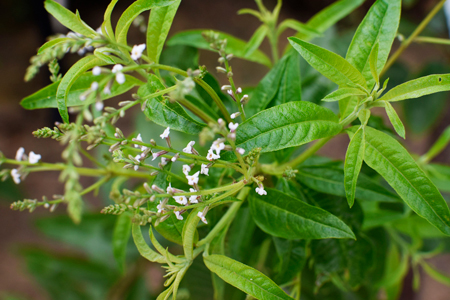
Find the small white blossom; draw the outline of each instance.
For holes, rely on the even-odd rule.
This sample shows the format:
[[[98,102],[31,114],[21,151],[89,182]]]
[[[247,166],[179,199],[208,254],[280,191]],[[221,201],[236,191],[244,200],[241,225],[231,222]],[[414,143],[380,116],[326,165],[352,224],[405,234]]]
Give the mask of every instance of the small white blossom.
[[[231,90],[227,90],[227,93],[231,96],[233,96],[233,91]]]
[[[115,78],[116,78],[117,83],[122,84],[126,81],[125,75],[121,72],[119,72],[117,73]]]
[[[169,185],[166,189],[167,193],[170,194],[174,193],[174,191],[171,185],[171,183],[169,183]]]
[[[161,157],[161,165],[163,166],[167,165],[167,158],[165,157]]]
[[[121,71],[123,68],[124,67],[120,64],[116,64],[112,69],[112,73],[116,73]]]
[[[179,220],[183,220],[183,218],[180,211],[174,211],[175,214],[177,219]]]
[[[101,101],[97,101],[95,105],[96,110],[98,111],[102,111],[104,106],[103,102]]]
[[[183,173],[187,176],[188,176],[190,171],[191,171],[191,167],[190,166],[185,164],[184,166],[183,164]]]
[[[101,68],[99,66],[95,66],[92,70],[92,74],[95,76],[97,76],[101,74]]]
[[[240,124],[236,123],[230,122],[228,126],[231,132],[234,132],[237,128],[239,125]]]
[[[217,121],[220,126],[223,126],[225,123],[223,119],[221,118],[219,118],[218,121]]]
[[[242,93],[242,90],[240,86],[236,91],[238,94]]]
[[[22,147],[21,147],[17,150],[15,158],[16,161],[21,161],[25,152],[25,149]]]
[[[183,149],[183,152],[186,153],[192,154],[192,148],[195,143],[195,141],[190,141],[187,146]]]
[[[231,90],[232,87],[229,85],[223,85],[221,88],[222,91],[226,90],[228,90],[226,91]]]
[[[214,141],[211,147],[211,149],[216,151],[217,155],[219,155],[222,149],[223,150],[225,148],[225,144],[222,142],[215,140],[217,141]]]
[[[219,154],[215,154],[211,148],[210,150],[209,148],[208,153],[206,157],[209,161],[215,160],[220,158],[220,155]]]
[[[245,149],[241,148],[236,148],[236,151],[241,155],[243,155],[245,153]]]
[[[201,167],[201,174],[203,174],[209,176],[208,171],[209,173],[209,169],[206,164],[202,164]]]
[[[159,154],[154,152],[152,154],[152,161],[153,161],[159,157],[161,155],[157,155]]]
[[[161,203],[157,205],[158,213],[162,213],[164,210],[164,208],[162,204],[162,201],[159,202]]]
[[[200,172],[199,171],[194,174],[190,176],[188,174],[186,177],[188,180],[188,184],[191,185],[197,184],[199,180],[199,176]]]
[[[164,139],[169,137],[170,131],[170,127],[168,127],[164,130],[163,134],[160,135],[161,138]]]
[[[187,200],[186,196],[175,196],[172,198],[174,198],[176,202],[182,205],[184,205],[188,204],[188,200]]]
[[[193,195],[189,197],[189,201],[190,203],[194,203],[194,204],[198,203],[198,200],[199,196],[197,195]],[[190,187],[190,192],[198,192],[195,189],[191,188]]]
[[[254,190],[260,195],[267,195],[267,193],[264,189],[264,187],[260,186],[262,187],[258,187]]]
[[[111,91],[109,85],[105,86],[105,88],[103,89],[103,93],[107,95],[111,94]]]
[[[29,163],[34,164],[38,163],[41,158],[41,155],[39,154],[35,154],[32,150],[29,154]]]
[[[246,94],[244,95],[243,95],[241,99],[241,103],[245,103],[248,99],[250,97]]]
[[[146,47],[146,44],[142,44],[138,45],[134,45],[131,52],[131,58],[134,60],[138,60],[142,55],[142,54]]]
[[[142,138],[140,132],[136,138],[134,138],[134,140],[139,142],[143,142]],[[139,148],[141,146],[136,144],[134,146],[135,148]]]
[[[237,118],[240,114],[240,112],[235,112],[237,113],[233,113],[230,115],[231,119],[233,119]]]
[[[11,176],[15,183],[18,184],[21,182],[20,175],[17,169],[12,169],[10,173],[11,173]]]
[[[203,216],[203,212],[198,212],[197,216],[200,218],[203,223],[208,224],[208,223],[204,215]]]
[[[91,91],[95,91],[97,90],[99,86],[98,82],[94,82],[96,81],[92,82],[92,83],[90,87]]]

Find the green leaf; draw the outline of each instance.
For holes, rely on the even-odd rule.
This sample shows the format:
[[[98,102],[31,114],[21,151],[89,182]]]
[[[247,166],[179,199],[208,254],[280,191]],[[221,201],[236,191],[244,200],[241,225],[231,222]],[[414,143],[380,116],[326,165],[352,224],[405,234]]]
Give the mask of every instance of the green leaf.
[[[367,94],[365,93],[359,89],[355,88],[340,88],[329,94],[324,98],[321,100],[327,102],[339,101],[348,98],[352,96],[364,96]]]
[[[377,67],[378,62],[379,48],[379,43],[377,42],[374,47],[373,47],[369,57],[369,64],[372,77],[372,78],[375,82],[376,86],[379,87],[379,75]],[[365,78],[369,81],[371,80],[369,77],[369,79]]]
[[[197,225],[200,220],[200,219],[197,214],[202,210],[198,208],[194,208],[189,214],[184,225],[182,233],[183,243],[183,248],[186,259],[189,261],[193,260],[193,247],[195,242],[195,238],[197,231]]]
[[[391,243],[388,251],[387,258],[385,262],[385,269],[383,278],[381,282],[376,285],[382,287],[386,290],[386,292],[389,300],[397,299],[400,294],[402,287],[402,283],[408,271],[408,255],[400,252],[399,247],[395,243]]]
[[[326,167],[311,167],[307,168],[303,168],[299,169],[298,175],[296,178],[302,183],[310,188],[320,192],[345,197],[346,195],[344,184],[344,170],[336,168]],[[400,199],[394,194],[385,189],[383,186],[373,181],[366,175],[361,173],[358,177],[355,196],[358,199],[371,201],[390,202],[398,202]]]
[[[256,30],[246,45],[244,52],[244,56],[251,56],[259,47],[263,41],[268,31],[267,25],[263,24]]]
[[[139,252],[143,257],[152,262],[156,262],[161,263],[161,264],[166,263],[166,259],[161,255],[155,251],[150,248],[144,239],[143,235],[142,234],[140,225],[136,223],[132,223],[132,234],[134,242]]]
[[[278,286],[269,278],[260,272],[244,264],[222,255],[210,255],[204,257],[204,261],[209,270],[217,275],[225,281],[257,299],[265,300],[286,299],[294,299],[290,297]]]
[[[355,198],[357,181],[362,165],[364,156],[365,138],[365,134],[364,127],[360,127],[353,136],[350,142],[346,153],[344,169],[344,184],[347,200],[350,208],[353,206]]]
[[[298,146],[312,141],[318,139],[336,135],[341,131],[342,127],[337,121],[337,116],[330,110],[312,103],[301,101],[296,102],[291,102],[274,107],[260,112],[239,125],[236,133],[237,137],[236,143],[239,147],[244,148],[247,152],[257,147],[261,147],[263,152],[269,152],[290,147]]]
[[[114,31],[113,30],[111,22],[111,15],[114,8],[118,0],[111,0],[111,1],[104,13],[104,21],[102,27],[102,29],[105,28],[106,32],[104,32],[108,37],[115,41]]]
[[[227,45],[225,49],[226,53],[232,53],[236,57],[262,64],[270,68],[272,64],[270,59],[260,50],[256,50],[250,55],[245,55],[246,42],[242,40],[222,32],[214,31],[214,32],[219,34],[219,39],[227,39]],[[201,30],[191,30],[178,33],[171,37],[167,44],[170,46],[177,45],[186,45],[195,47],[200,49],[211,50],[208,42],[203,38],[202,33],[209,31],[200,29]]]
[[[267,188],[267,196],[260,196],[255,193],[250,194],[249,201],[253,217],[257,225],[264,231],[274,236],[290,239],[313,239],[336,238],[355,238],[354,234],[348,226],[335,216],[320,208],[309,205],[298,199],[274,189]]]
[[[137,0],[128,7],[123,13],[119,19],[116,28],[116,36],[117,42],[123,44],[127,45],[127,36],[129,28],[135,18],[145,11],[152,9],[152,8],[163,7],[173,4],[176,0]]]
[[[389,102],[385,101],[385,106],[386,112],[390,121],[394,128],[397,133],[404,139],[405,139],[405,129],[403,124],[392,105]]]
[[[63,44],[73,39],[69,38],[56,38],[47,42],[39,48],[39,49],[37,53],[38,55],[43,53],[44,51],[53,47],[60,44]]]
[[[147,99],[147,104],[145,108],[144,113],[149,119],[157,124],[165,127],[169,127],[174,130],[194,135],[199,134],[206,125],[197,121],[190,117],[181,105],[177,102],[173,102],[173,103],[161,96],[160,97]],[[138,89],[138,94],[141,98],[146,99],[148,95],[165,88],[158,77],[154,75],[149,75],[149,82]]]
[[[450,126],[448,126],[439,137],[438,139],[424,156],[424,160],[428,161],[430,160],[440,153],[446,148],[450,141]]]
[[[450,276],[443,273],[433,267],[424,261],[421,261],[420,265],[421,265],[426,273],[431,277],[437,281],[448,286],[450,286]]]
[[[398,141],[386,134],[371,128],[367,126],[366,131],[366,141],[364,161],[373,169],[385,178],[385,179],[412,209],[420,216],[426,219],[444,233],[450,235],[450,211],[444,199],[436,187],[418,165],[408,152]]]
[[[281,283],[285,283],[290,281],[297,275],[301,272],[306,262],[307,258],[306,241],[304,240],[289,240],[273,237],[273,241],[278,258],[278,264],[275,270],[278,273],[275,277],[275,282]]]
[[[307,36],[311,38],[314,37],[321,36],[321,32],[317,31],[316,29],[294,19],[284,19],[279,25],[277,30],[277,34],[278,36],[287,29],[290,28],[296,31],[300,34]]]
[[[411,237],[416,236],[423,239],[444,238],[448,237],[424,219],[416,215],[412,215],[401,219],[393,221],[391,226],[396,230],[403,234],[411,236]]]
[[[62,119],[65,123],[69,123],[69,118],[67,108],[67,101],[69,92],[71,87],[77,79],[82,74],[87,70],[92,68],[96,66],[102,66],[107,64],[105,62],[92,55],[85,57],[81,59],[70,68],[61,80],[57,90],[56,97],[57,106]]]
[[[147,35],[147,50],[148,56],[151,61],[155,63],[159,63],[160,56],[169,31],[173,20],[179,6],[182,0],[176,0],[173,4],[163,7],[159,7],[152,9],[150,15],[148,24]]]
[[[340,86],[346,86],[359,85],[365,88],[367,88],[366,81],[361,73],[353,66],[342,57],[332,52],[320,47],[301,40],[300,39],[291,37],[292,38],[288,38],[290,43],[303,57],[308,63],[323,75]]]
[[[111,56],[103,53],[101,49],[102,48],[98,48],[96,49],[95,49],[93,54],[98,58],[105,62],[105,63],[110,64],[115,64],[116,62]]]
[[[46,87],[23,99],[20,104],[26,109],[54,108],[58,107],[56,99],[56,95],[58,87],[61,81],[58,81]],[[94,81],[100,81],[109,75],[102,74],[97,76],[87,73],[82,75],[74,82],[67,95],[67,107],[78,106],[82,105],[86,102],[80,100],[80,95],[88,90]],[[102,90],[100,93],[101,100],[109,99],[121,94],[125,93],[134,87],[144,84],[143,82],[130,75],[125,75],[126,81],[121,85],[114,81],[110,89],[111,93],[106,95]]]
[[[52,0],[45,0],[45,9],[63,25],[69,29],[90,38],[97,36],[97,32],[90,27],[80,19],[78,13],[76,15],[69,10],[64,7],[60,4]]]
[[[297,53],[293,52],[284,56],[265,76],[260,82],[250,97],[250,101],[246,104],[245,109],[247,116],[252,116],[256,113],[266,108],[271,104],[274,106],[292,101],[301,101],[301,82],[300,75],[299,58]]]
[[[409,99],[418,98],[422,96],[444,91],[450,90],[450,74],[436,74],[418,78],[407,82],[397,86],[388,91],[388,92],[379,99],[381,101],[387,101],[391,102],[404,100]]]
[[[129,238],[131,234],[131,226],[132,228],[131,215],[128,213],[124,213],[117,217],[116,222],[114,227],[112,243],[113,249],[113,253],[120,270],[123,272],[125,267],[126,254],[126,250]]]
[[[363,74],[368,83],[369,90],[372,88],[375,82],[370,67],[370,54],[378,42],[379,48],[377,58],[376,73],[379,74],[383,68],[390,52],[393,41],[396,36],[400,19],[401,5],[401,0],[377,0],[373,5],[359,26],[350,45],[345,59],[352,64],[357,70]]]

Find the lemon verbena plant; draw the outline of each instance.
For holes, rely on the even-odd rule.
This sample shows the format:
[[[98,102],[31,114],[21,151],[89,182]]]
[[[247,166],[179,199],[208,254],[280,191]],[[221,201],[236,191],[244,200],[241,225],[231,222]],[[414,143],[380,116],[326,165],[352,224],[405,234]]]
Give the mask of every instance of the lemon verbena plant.
[[[43,128],[32,133],[39,138],[51,138],[64,144],[61,163],[45,163],[46,156],[19,149],[14,159],[0,156],[3,180],[11,177],[17,184],[35,172],[60,171],[65,194],[18,201],[10,206],[16,210],[54,209],[63,205],[75,223],[83,222],[83,197],[108,183],[110,203],[100,212],[117,216],[113,239],[114,254],[120,266],[125,263],[127,242],[131,235],[138,252],[146,259],[161,265],[166,271],[164,288],[156,299],[209,299],[195,294],[193,287],[208,284],[199,280],[183,286],[191,265],[204,264],[214,290],[214,299],[303,299],[398,299],[407,270],[414,269],[414,288],[419,286],[419,266],[438,280],[448,284],[450,279],[424,260],[445,250],[445,239],[450,233],[450,212],[442,193],[450,190],[450,168],[430,162],[450,141],[449,128],[424,156],[411,155],[402,144],[406,131],[392,103],[450,90],[450,74],[435,74],[415,79],[396,86],[389,86],[385,73],[400,55],[418,36],[446,1],[440,1],[410,36],[390,55],[400,22],[401,0],[376,0],[356,30],[345,58],[309,41],[320,41],[327,30],[359,6],[364,0],[340,0],[325,8],[305,23],[290,19],[278,21],[282,0],[270,11],[260,0],[256,0],[258,10],[244,9],[238,13],[252,15],[260,20],[261,25],[248,42],[224,33],[211,30],[191,30],[177,33],[165,42],[181,0],[136,0],[124,11],[114,28],[110,16],[118,0],[111,1],[97,30],[86,24],[77,12],[73,13],[53,0],[45,0],[45,9],[71,31],[67,35],[52,36],[38,51],[26,73],[26,80],[32,79],[41,66],[48,64],[53,83],[21,101],[25,109],[57,108],[63,121],[50,128]],[[267,73],[256,87],[242,87],[234,77],[232,65],[234,59],[244,59],[267,67]],[[337,135],[348,135],[350,141],[343,162],[315,155],[318,150]],[[145,41],[132,46],[126,41],[130,26],[148,10],[148,25],[138,22],[145,31]],[[149,122],[137,131],[119,129],[120,120],[141,112]],[[217,68],[211,71],[197,63],[197,49],[215,51],[218,59]],[[334,91],[318,97],[303,91],[318,84],[322,75],[335,83]],[[69,52],[78,52],[82,57],[64,74],[60,74],[58,61]],[[395,132],[373,121],[373,108],[385,110]],[[280,52],[279,40],[287,28],[295,31],[286,48]],[[82,175],[99,179],[87,188],[79,182]],[[267,55],[258,48],[266,38],[271,46],[271,55]],[[130,100],[116,102],[110,99],[123,94],[131,95]],[[306,70],[311,74],[308,80],[303,79],[299,70]],[[144,238],[142,228],[151,238]],[[225,84],[220,86],[214,76]]]

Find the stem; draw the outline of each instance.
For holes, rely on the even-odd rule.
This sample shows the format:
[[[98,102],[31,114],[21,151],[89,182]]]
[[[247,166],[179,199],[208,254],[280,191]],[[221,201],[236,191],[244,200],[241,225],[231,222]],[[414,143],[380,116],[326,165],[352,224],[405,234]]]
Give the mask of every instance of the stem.
[[[230,184],[232,185],[228,185],[216,188],[192,192],[177,193],[171,194],[155,194],[156,197],[160,197],[165,198],[175,196],[184,196],[203,195],[207,195],[211,194],[230,190],[235,189],[236,184]],[[145,197],[149,197],[152,195],[145,195]]]
[[[196,245],[198,247],[203,245],[208,244],[216,237],[216,235],[222,231],[222,229],[229,225],[233,220],[237,212],[250,191],[250,187],[242,189],[237,197],[241,201],[233,203],[225,214],[215,226],[208,234],[206,237],[199,241]]]
[[[415,39],[425,28],[432,19],[436,14],[443,6],[445,4],[446,0],[441,0],[429,13],[425,18],[408,38],[403,42],[402,42],[400,46],[392,56],[387,62],[384,68],[380,74],[380,79],[386,72],[393,64],[403,52]]]
[[[414,40],[414,42],[421,43],[429,43],[446,45],[450,45],[450,39],[437,38],[433,37],[429,37],[419,36],[421,37],[416,37]]]
[[[232,76],[228,77],[228,75],[227,76],[233,91],[234,98],[238,107],[239,112],[240,112],[243,123],[246,119],[245,112],[243,108],[241,103],[241,99],[240,95],[236,92],[236,87],[233,79]],[[231,68],[229,65],[228,60],[225,55],[224,57],[223,55],[224,63],[226,68],[227,74],[233,71],[231,69]]]
[[[102,185],[110,180],[110,175],[109,177],[108,175],[104,177],[90,186],[84,189],[80,194],[80,195],[84,195],[98,188]]]
[[[185,99],[181,99],[176,101],[178,101],[178,102],[196,115],[200,118],[206,123],[214,123],[217,121],[189,101]]]

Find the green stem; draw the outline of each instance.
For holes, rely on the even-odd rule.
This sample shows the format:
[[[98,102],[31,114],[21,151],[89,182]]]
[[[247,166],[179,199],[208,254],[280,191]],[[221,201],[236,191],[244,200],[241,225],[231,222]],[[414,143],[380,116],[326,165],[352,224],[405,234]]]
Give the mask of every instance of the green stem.
[[[80,194],[80,195],[84,195],[98,188],[102,185],[110,180],[110,175],[109,177],[108,175],[104,177],[90,186],[84,189]]]
[[[402,42],[400,46],[396,51],[389,59],[386,64],[379,77],[381,78],[386,72],[393,64],[404,51],[416,38],[425,28],[432,19],[436,14],[443,6],[445,4],[446,0],[441,0],[430,12],[414,31],[404,42]]]
[[[419,36],[421,37],[416,37],[414,40],[414,42],[421,43],[429,43],[446,45],[450,45],[450,39],[437,38],[433,37],[429,37]]]
[[[228,79],[233,91],[234,98],[238,107],[239,113],[240,111],[242,121],[244,122],[246,119],[245,112],[241,103],[241,96],[235,91],[237,90],[233,79],[231,75]],[[227,73],[227,74],[231,72],[232,72],[230,65],[229,67],[228,59],[225,57],[227,56],[223,56],[224,61]]]
[[[181,99],[176,101],[178,101],[178,102],[196,115],[200,118],[206,123],[214,123],[217,121],[189,101],[185,99]]]
[[[250,191],[249,187],[242,189],[237,197],[241,201],[233,203],[225,214],[220,220],[208,234],[208,235],[197,243],[196,246],[199,247],[203,245],[208,244],[216,237],[216,235],[222,231],[222,229],[229,225],[233,220],[237,212]]]
[[[211,189],[203,190],[198,191],[194,192],[176,193],[172,195],[173,194],[157,194],[154,196],[165,198],[175,196],[184,196],[203,195],[209,195],[215,193],[232,190],[234,190],[236,185],[242,183],[240,182],[233,184],[219,187]],[[152,195],[146,195],[149,197]]]

